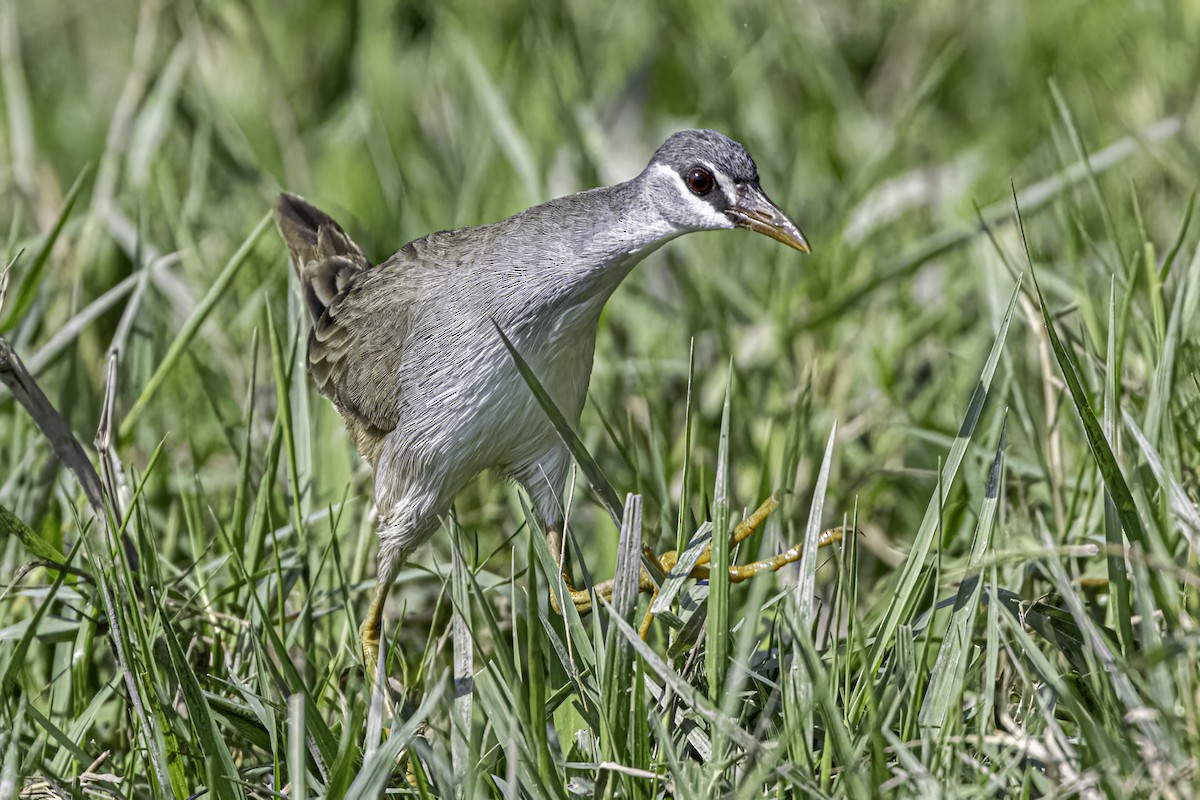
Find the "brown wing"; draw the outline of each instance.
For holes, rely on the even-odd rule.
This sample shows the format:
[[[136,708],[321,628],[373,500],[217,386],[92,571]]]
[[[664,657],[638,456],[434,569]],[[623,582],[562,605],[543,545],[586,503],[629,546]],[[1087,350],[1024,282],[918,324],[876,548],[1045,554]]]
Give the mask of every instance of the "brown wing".
[[[295,195],[281,194],[277,204],[277,221],[291,255],[314,324],[308,341],[308,369],[322,395],[330,399],[345,421],[361,455],[375,466],[385,435],[396,427],[400,400],[398,376],[403,342],[408,328],[405,297],[402,291],[389,291],[388,277],[395,267],[383,266],[372,269],[362,252],[333,219]]]
[[[318,321],[327,306],[351,281],[356,273],[369,269],[370,265],[361,251],[336,221],[297,195],[282,193],[277,200],[276,211],[277,222],[288,249],[313,321]]]
[[[403,293],[387,291],[386,281],[371,280],[377,271],[390,269],[382,266],[359,276],[327,308],[310,333],[308,347],[308,369],[321,393],[332,401],[345,420],[360,452],[372,465],[376,464],[383,439],[398,423],[400,397],[398,376],[402,360],[403,344],[409,328],[406,302]]]

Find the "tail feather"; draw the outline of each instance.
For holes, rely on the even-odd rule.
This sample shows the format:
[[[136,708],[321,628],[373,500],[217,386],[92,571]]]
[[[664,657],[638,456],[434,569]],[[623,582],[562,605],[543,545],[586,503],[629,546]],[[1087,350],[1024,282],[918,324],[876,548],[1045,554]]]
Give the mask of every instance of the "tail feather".
[[[288,249],[314,323],[320,320],[329,304],[343,291],[357,273],[369,268],[370,264],[362,252],[336,221],[295,194],[281,193],[276,204],[277,223]]]

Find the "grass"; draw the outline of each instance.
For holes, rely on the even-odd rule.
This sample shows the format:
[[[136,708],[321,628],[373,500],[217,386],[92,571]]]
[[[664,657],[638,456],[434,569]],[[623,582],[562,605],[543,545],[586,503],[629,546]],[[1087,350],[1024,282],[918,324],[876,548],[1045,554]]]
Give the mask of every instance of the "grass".
[[[338,11],[312,0],[281,13],[268,3],[0,2],[0,216],[8,281],[0,328],[96,467],[65,471],[33,419],[7,390],[0,397],[0,797],[494,797],[1109,796],[1191,796],[1200,764],[1197,594],[1200,583],[1200,255],[1194,221],[1198,12],[1192,3],[857,4],[673,3],[634,6],[363,2]],[[304,313],[266,213],[277,190],[298,191],[333,213],[376,259],[427,231],[497,219],[548,197],[631,176],[668,132],[694,124],[719,128],[748,144],[770,195],[809,233],[816,253],[808,259],[747,234],[694,234],[655,253],[619,290],[603,317],[588,408],[570,443],[579,469],[567,493],[575,584],[617,576],[617,592],[590,615],[553,613],[548,596],[564,591],[522,493],[487,475],[463,492],[441,530],[403,572],[388,607],[388,696],[364,685],[355,638],[374,578],[370,475],[303,371]],[[803,543],[800,564],[741,584],[669,578],[648,640],[635,633],[650,600],[633,592],[643,543],[693,562],[711,542],[714,563],[745,563]],[[772,495],[781,506],[740,546],[725,546],[734,524]]]

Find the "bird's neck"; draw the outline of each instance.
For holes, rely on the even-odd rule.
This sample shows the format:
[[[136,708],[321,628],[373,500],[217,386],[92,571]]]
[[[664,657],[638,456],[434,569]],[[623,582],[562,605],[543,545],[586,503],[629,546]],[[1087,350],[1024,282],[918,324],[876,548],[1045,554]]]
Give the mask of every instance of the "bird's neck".
[[[555,240],[555,257],[543,260],[549,273],[545,277],[557,285],[556,294],[575,302],[594,299],[601,306],[637,264],[661,245],[683,232],[661,218],[655,205],[646,197],[644,184],[640,176],[630,181],[558,199],[539,208],[548,209],[549,221],[561,233],[546,238]]]

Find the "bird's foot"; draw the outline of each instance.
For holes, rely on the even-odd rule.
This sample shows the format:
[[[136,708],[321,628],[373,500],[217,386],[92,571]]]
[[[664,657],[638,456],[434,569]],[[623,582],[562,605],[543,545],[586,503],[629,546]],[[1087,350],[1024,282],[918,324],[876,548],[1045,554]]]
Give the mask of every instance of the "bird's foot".
[[[766,571],[776,571],[802,558],[803,546],[798,544],[775,556],[742,565],[732,565],[728,568],[729,580],[734,583],[739,583]],[[593,606],[593,593],[609,600],[613,592],[613,580],[608,580],[593,586],[591,590],[573,588],[565,571],[562,575],[565,596],[570,598],[579,614],[589,613]],[[773,496],[768,498],[754,512],[735,527],[729,543],[732,548],[752,535],[778,506],[778,500]],[[664,574],[670,574],[678,562],[679,554],[674,550],[658,555],[646,547],[645,556],[655,563]],[[711,543],[703,551],[688,574],[689,579],[710,579]],[[817,546],[822,547],[841,541],[844,534],[843,527],[828,529],[818,537]],[[658,587],[644,568],[640,574],[639,591],[656,595]],[[640,636],[645,640],[654,616],[648,609],[639,628]],[[561,614],[558,595],[551,589],[551,605],[555,612]]]
[[[373,685],[380,669],[379,660],[379,652],[381,625],[369,617],[362,625],[360,629],[360,645],[364,666],[364,671]]]

